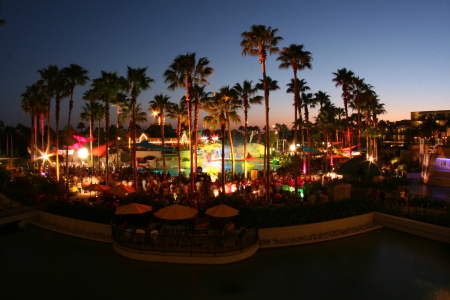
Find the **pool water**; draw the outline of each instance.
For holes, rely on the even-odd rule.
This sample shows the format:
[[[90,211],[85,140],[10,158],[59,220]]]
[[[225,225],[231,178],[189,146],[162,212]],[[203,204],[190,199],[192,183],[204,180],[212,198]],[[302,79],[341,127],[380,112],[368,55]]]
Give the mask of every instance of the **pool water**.
[[[300,246],[272,249],[261,249],[252,257],[240,262],[224,265],[189,265],[143,262],[129,259],[116,254],[110,244],[96,242],[63,235],[29,225],[24,228],[0,228],[0,280],[2,284],[0,299],[234,299],[410,299],[428,299],[435,292],[450,293],[450,245],[384,228],[342,239]]]

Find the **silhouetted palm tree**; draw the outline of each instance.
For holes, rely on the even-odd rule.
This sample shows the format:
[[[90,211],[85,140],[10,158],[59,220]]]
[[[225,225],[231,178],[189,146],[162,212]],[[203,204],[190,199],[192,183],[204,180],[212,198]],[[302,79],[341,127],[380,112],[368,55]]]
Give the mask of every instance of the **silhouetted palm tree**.
[[[252,85],[252,81],[244,80],[243,84],[238,83],[237,82],[233,88],[235,91],[237,99],[239,99],[242,101],[242,105],[244,112],[244,171],[244,178],[247,178],[247,164],[245,160],[247,156],[247,148],[248,126],[248,111],[251,107],[250,104],[261,104],[263,99],[261,96],[257,96],[251,97],[258,92],[257,87]]]
[[[103,102],[105,110],[105,131],[106,153],[106,185],[109,185],[110,180],[109,175],[109,137],[110,115],[110,105],[112,101],[114,101],[119,93],[120,85],[120,78],[118,77],[116,72],[111,72],[101,71],[101,76],[93,80],[92,86],[101,101]]]
[[[89,72],[77,64],[70,64],[70,66],[62,69],[63,75],[67,81],[70,97],[69,103],[68,122],[68,127],[67,125],[68,131],[66,132],[70,132],[71,122],[71,115],[73,108],[73,98],[75,87],[78,85],[84,86],[90,78],[86,74]],[[69,157],[68,152],[68,144],[66,149],[65,172],[65,177],[67,181],[69,177],[68,169],[69,171],[68,165],[68,161]]]
[[[132,151],[133,169],[134,188],[138,190],[137,166],[136,147],[136,105],[136,100],[142,91],[146,90],[151,89],[150,83],[155,81],[146,75],[147,68],[132,68],[127,65],[127,74],[125,78],[121,77],[121,88],[129,93],[131,109],[131,118],[130,122],[131,128]]]
[[[279,41],[283,40],[281,36],[276,36],[278,29],[273,29],[264,25],[252,25],[250,31],[244,32],[241,35],[243,39],[240,44],[242,48],[242,54],[245,55],[258,56],[262,67],[264,90],[266,128],[269,128],[269,88],[266,79],[266,64],[267,54],[275,54],[279,52],[279,48],[276,47]],[[270,167],[270,160],[269,135],[266,134],[265,145],[265,170],[269,173]],[[270,185],[270,175],[266,173],[266,190],[269,191]],[[266,200],[268,200],[268,193],[266,193]]]
[[[178,88],[183,88],[186,90],[185,99],[187,103],[187,111],[188,115],[187,119],[188,127],[188,131],[191,133],[193,129],[191,124],[192,102],[192,86],[195,82],[200,85],[209,85],[209,83],[206,79],[212,75],[214,70],[209,65],[210,61],[205,57],[196,60],[196,53],[188,53],[185,55],[181,55],[177,56],[167,70],[164,72],[163,76],[165,80],[164,82],[170,84],[168,87],[169,90],[174,90]],[[190,143],[190,170],[191,168],[190,182],[191,194],[194,190],[194,180],[196,176],[196,169],[194,169],[193,160],[193,154],[197,155],[197,150],[193,146],[192,135],[190,135],[191,140]]]
[[[159,121],[160,119],[161,142],[163,147],[165,146],[165,129],[164,131],[165,123],[165,112],[169,110],[173,102],[169,101],[170,97],[166,95],[160,94],[154,96],[154,99],[149,102],[149,109],[153,111],[158,113]],[[166,178],[166,168],[165,155],[165,151],[162,151],[163,167],[163,177]]]
[[[354,77],[355,74],[351,71],[344,68],[336,70],[338,71],[332,73],[335,77],[331,80],[334,82],[336,87],[341,86],[343,91],[342,95],[344,104],[344,108],[346,120],[347,128],[347,133],[346,142],[348,146],[351,146],[350,127],[349,123],[348,108],[348,103],[351,91],[353,89]]]
[[[173,103],[167,112],[167,117],[178,120],[177,121],[177,131],[176,129],[177,137],[177,147],[178,153],[177,151],[178,165],[178,174],[181,174],[181,161],[180,154],[181,148],[180,139],[181,141],[182,126],[183,122],[185,122],[187,118],[187,109],[186,105],[181,102],[180,104]]]

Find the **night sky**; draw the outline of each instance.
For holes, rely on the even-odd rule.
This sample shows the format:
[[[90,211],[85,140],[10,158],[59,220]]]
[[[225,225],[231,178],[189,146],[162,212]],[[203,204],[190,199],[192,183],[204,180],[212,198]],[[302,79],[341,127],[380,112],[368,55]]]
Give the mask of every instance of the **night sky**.
[[[145,108],[157,93],[167,94],[172,102],[178,102],[184,90],[169,91],[161,76],[176,56],[196,51],[197,58],[207,57],[215,71],[206,90],[214,92],[227,85],[232,86],[245,80],[259,81],[262,77],[260,64],[257,57],[241,56],[241,33],[249,30],[252,24],[261,24],[279,29],[278,35],[285,39],[277,46],[286,47],[293,43],[300,44],[313,55],[312,70],[299,71],[298,78],[306,80],[313,93],[321,90],[329,94],[336,106],[343,107],[340,87],[335,87],[332,73],[342,68],[347,68],[373,86],[388,113],[378,118],[393,121],[409,119],[411,111],[450,109],[448,102],[450,91],[450,1],[395,1],[344,1],[324,0],[296,1],[216,1],[159,1],[9,0],[1,2],[0,18],[8,23],[0,27],[0,100],[4,108],[0,112],[0,120],[14,127],[18,122],[30,127],[30,117],[21,110],[21,95],[27,86],[41,79],[37,71],[53,64],[63,68],[74,62],[88,70],[91,79],[99,77],[101,71],[117,71],[119,75],[126,75],[126,67],[148,67],[147,75],[155,80],[150,91],[143,92],[137,101]],[[286,85],[293,76],[292,70],[280,70],[275,54],[267,59],[267,75],[278,81],[281,89],[270,94],[270,124],[283,123],[291,127],[294,118],[292,94],[286,94]],[[249,125],[264,126],[264,111],[261,105],[252,107],[249,114]],[[88,86],[76,88],[73,126],[79,123],[78,116],[85,101],[80,98]],[[61,120],[67,119],[68,102],[68,97],[62,101]],[[312,109],[312,119],[317,115],[317,110]],[[149,111],[148,122],[154,121]]]

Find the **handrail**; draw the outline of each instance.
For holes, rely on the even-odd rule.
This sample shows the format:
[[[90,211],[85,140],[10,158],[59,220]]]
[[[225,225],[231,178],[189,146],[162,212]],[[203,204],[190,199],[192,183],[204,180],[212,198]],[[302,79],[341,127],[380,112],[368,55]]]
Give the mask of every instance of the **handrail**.
[[[112,226],[112,237],[114,242],[121,246],[140,251],[147,251],[167,253],[176,253],[194,255],[215,255],[219,253],[224,253],[236,251],[242,251],[258,243],[258,229],[257,227],[243,231],[237,234],[227,235],[172,235],[128,232],[124,230],[120,230],[114,223]]]

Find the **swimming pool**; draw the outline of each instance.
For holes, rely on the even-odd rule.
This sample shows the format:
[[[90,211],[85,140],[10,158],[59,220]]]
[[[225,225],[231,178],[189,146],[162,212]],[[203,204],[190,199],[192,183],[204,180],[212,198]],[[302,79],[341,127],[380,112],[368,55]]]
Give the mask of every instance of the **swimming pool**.
[[[4,228],[0,229],[0,281],[3,287],[0,291],[0,299],[131,299],[144,297],[154,299],[347,299],[427,299],[433,291],[444,291],[450,287],[450,245],[426,239],[385,228],[338,240],[300,246],[261,250],[247,260],[225,265],[191,265],[156,263],[131,260],[117,254],[109,244],[75,238],[28,225],[24,229]]]

